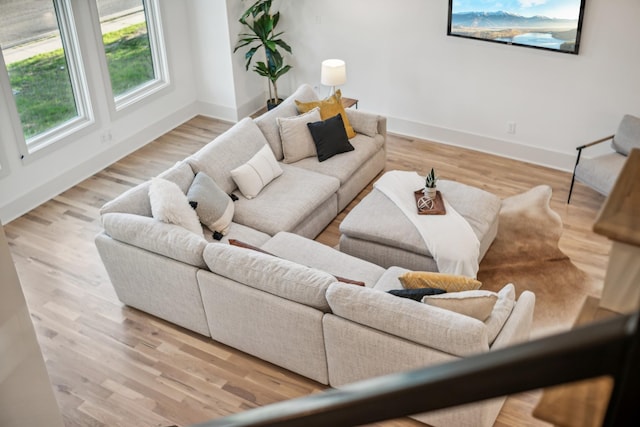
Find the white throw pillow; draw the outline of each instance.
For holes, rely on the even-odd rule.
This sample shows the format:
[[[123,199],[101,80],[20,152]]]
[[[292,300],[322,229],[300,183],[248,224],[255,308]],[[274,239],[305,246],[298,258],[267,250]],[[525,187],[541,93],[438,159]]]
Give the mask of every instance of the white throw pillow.
[[[498,297],[496,293],[484,290],[471,290],[469,291],[454,292],[435,295],[425,296],[422,300],[423,303],[452,311],[474,318],[484,322],[491,314]]]
[[[153,178],[149,187],[149,196],[152,214],[153,218],[163,222],[180,226],[202,237],[204,237],[201,225],[198,217],[195,211],[190,205],[187,198],[178,185],[173,182],[160,178]]]
[[[317,107],[305,113],[297,116],[285,118],[277,117],[277,121],[282,142],[282,147],[284,158],[283,163],[293,163],[308,157],[313,157],[317,155],[316,146],[306,123],[311,123],[321,121],[320,109]]]
[[[246,163],[236,168],[231,171],[231,176],[243,195],[248,199],[256,197],[261,190],[269,183],[283,173],[281,168],[268,145],[266,145],[261,149]]]

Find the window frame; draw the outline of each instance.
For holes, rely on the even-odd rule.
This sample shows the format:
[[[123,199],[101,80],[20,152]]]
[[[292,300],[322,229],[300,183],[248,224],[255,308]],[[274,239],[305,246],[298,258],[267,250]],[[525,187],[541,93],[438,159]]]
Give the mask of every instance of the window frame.
[[[72,0],[53,0],[54,8],[64,54],[66,59],[71,85],[76,107],[77,116],[39,134],[26,139],[15,101],[9,105],[9,113],[16,137],[21,160],[27,162],[43,152],[48,152],[50,147],[57,146],[62,141],[81,130],[95,123],[95,116],[91,100],[89,86],[73,11]],[[6,65],[3,57],[1,61],[3,69],[0,85],[7,87],[13,100],[13,95]]]
[[[104,77],[105,89],[112,113],[116,114],[146,99],[152,95],[170,86],[169,68],[160,8],[158,0],[141,0],[143,5],[154,73],[154,78],[120,95],[116,96],[113,92],[102,36],[101,24],[97,6],[94,2],[98,19],[98,42],[101,46],[102,56],[101,65]]]

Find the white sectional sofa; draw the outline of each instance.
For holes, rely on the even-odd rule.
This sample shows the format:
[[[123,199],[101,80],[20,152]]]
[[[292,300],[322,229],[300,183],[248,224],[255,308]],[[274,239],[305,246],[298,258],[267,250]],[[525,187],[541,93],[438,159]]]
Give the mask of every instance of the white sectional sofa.
[[[352,109],[346,112],[358,135],[350,140],[355,149],[322,162],[310,157],[291,164],[283,163],[276,118],[297,115],[294,100],[312,101],[317,95],[305,84],[281,105],[257,119],[245,119],[188,158],[161,174],[187,194],[197,171],[206,171],[225,192],[236,194],[234,219],[226,235],[218,242],[204,226],[205,238],[177,225],[160,222],[152,216],[148,181],[130,190],[103,206],[101,213],[104,229],[95,242],[119,299],[126,304],[325,384],[337,387],[359,379],[442,362],[516,343],[528,339],[535,297],[524,291],[517,300],[513,291],[501,294],[491,315],[485,322],[387,293],[390,289],[402,289],[398,276],[407,270],[398,267],[384,268],[346,254],[312,240],[385,167],[386,119]],[[253,199],[244,198],[230,177],[230,171],[248,160],[267,143],[284,171]],[[499,399],[416,417],[433,425],[491,426],[504,400]],[[228,244],[233,238],[261,248],[269,254]],[[338,281],[338,276],[365,283],[363,287]]]

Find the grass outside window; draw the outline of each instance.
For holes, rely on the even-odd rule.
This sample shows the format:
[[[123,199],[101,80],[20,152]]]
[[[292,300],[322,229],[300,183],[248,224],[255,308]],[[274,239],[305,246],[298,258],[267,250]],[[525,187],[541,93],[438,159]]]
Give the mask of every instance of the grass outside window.
[[[44,132],[77,116],[77,109],[67,68],[67,63],[62,48],[54,51],[35,55],[30,58],[12,63],[7,66],[10,81],[22,125],[25,138],[29,138]],[[111,33],[105,34],[103,40],[114,96],[121,95],[154,78],[153,64],[146,24],[144,22]]]

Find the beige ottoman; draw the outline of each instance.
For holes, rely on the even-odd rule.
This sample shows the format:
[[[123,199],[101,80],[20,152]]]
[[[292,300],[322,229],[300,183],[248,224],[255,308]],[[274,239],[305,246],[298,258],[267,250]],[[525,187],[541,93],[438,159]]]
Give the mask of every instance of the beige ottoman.
[[[438,271],[437,266],[420,235],[413,224],[396,205],[381,192],[374,188],[345,218],[340,225],[340,247],[341,251],[384,267],[397,266],[419,271]],[[499,212],[502,201],[496,196],[483,190],[453,181],[438,180],[438,189],[457,212],[467,220],[480,242],[479,261],[483,258],[497,234]]]

